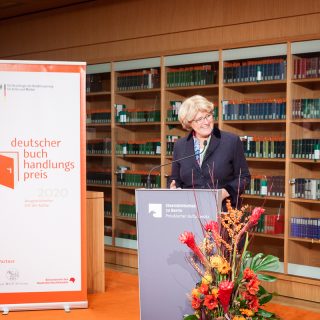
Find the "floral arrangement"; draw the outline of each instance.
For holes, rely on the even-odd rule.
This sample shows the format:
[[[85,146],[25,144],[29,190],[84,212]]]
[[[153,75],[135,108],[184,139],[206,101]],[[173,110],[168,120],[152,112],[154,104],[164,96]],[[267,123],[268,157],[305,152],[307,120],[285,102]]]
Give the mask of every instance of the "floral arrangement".
[[[194,314],[184,316],[184,320],[208,320],[219,319],[247,320],[278,319],[275,315],[261,308],[266,303],[272,299],[272,295],[262,287],[261,281],[276,281],[275,277],[260,272],[273,270],[278,267],[279,259],[271,255],[266,255],[259,253],[254,256],[247,250],[249,239],[249,231],[253,230],[264,210],[261,206],[254,208],[251,213],[247,213],[249,206],[245,206],[239,210],[232,208],[230,202],[227,202],[227,212],[220,214],[217,222],[211,220],[205,224],[199,219],[203,233],[203,239],[200,244],[196,243],[194,233],[186,231],[179,236],[180,242],[187,245],[192,251],[188,259],[199,275],[199,280],[189,295]]]

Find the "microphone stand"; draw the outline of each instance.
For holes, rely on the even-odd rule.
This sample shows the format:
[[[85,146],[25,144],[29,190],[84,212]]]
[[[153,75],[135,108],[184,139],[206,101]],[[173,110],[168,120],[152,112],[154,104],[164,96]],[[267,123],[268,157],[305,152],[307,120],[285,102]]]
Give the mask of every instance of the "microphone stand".
[[[156,169],[172,164],[176,162],[180,161],[193,157],[197,155],[201,155],[205,150],[207,145],[207,140],[205,140],[203,144],[204,146],[203,150],[201,152],[197,152],[191,155],[180,158],[172,161],[168,163],[162,164],[164,165],[159,165],[152,168],[150,170],[147,177],[147,189],[152,189],[151,186],[151,173]]]

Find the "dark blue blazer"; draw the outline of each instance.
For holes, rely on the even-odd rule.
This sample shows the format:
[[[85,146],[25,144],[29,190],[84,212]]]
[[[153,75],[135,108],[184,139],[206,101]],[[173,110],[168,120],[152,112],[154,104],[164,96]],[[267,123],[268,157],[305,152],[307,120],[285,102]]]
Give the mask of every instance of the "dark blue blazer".
[[[199,165],[195,156],[187,159],[178,161],[172,164],[172,172],[169,183],[174,179],[178,188],[212,189],[217,188],[225,188],[230,195],[232,206],[235,207],[237,203],[239,207],[238,196],[242,194],[250,180],[250,174],[244,154],[243,145],[240,139],[237,135],[227,132],[221,131],[218,127],[214,127],[201,167]],[[193,131],[189,135],[176,141],[174,147],[173,160],[175,160],[194,154],[194,148]]]

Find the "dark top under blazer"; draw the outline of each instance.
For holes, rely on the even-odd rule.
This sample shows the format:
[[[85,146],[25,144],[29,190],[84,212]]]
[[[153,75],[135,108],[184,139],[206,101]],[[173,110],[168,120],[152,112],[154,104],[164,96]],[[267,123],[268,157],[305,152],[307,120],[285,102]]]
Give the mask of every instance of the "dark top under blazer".
[[[243,150],[243,145],[240,139],[237,135],[227,132],[221,131],[215,126],[211,135],[211,139],[206,151],[201,168],[200,167],[195,157],[190,158],[172,163],[172,174],[169,181],[175,180],[177,188],[213,189],[214,188],[225,188],[230,195],[232,206],[236,207],[237,201],[237,197],[243,193],[246,185],[250,180],[250,174]],[[194,148],[193,131],[189,135],[176,141],[174,147],[173,160],[179,159],[194,153]]]

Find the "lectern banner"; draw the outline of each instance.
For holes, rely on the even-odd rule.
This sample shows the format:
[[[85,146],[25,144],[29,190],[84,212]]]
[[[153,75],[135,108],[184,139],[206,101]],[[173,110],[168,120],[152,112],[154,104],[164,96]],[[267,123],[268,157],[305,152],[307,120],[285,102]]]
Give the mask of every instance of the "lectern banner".
[[[86,283],[85,202],[85,63],[26,61],[0,61],[0,244],[0,308],[14,310],[23,304],[23,309],[37,309],[37,304],[60,307],[59,303],[72,307],[73,301],[79,307],[87,307]]]

